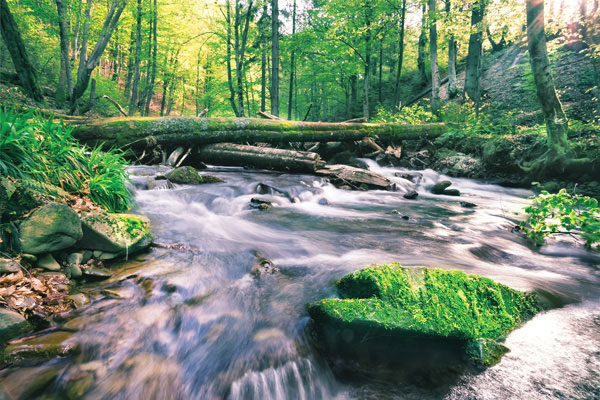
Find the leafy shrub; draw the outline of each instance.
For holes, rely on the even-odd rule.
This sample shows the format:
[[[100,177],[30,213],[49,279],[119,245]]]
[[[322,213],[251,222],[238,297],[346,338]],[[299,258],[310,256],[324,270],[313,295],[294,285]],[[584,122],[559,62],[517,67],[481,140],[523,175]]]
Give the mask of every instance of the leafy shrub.
[[[437,122],[437,117],[430,111],[418,104],[412,106],[403,108],[399,111],[381,107],[377,108],[375,117],[373,118],[373,122],[380,123],[411,124],[409,125],[436,122]]]
[[[527,220],[521,223],[522,229],[529,238],[536,241],[537,245],[542,245],[547,236],[559,234],[570,234],[579,236],[586,241],[586,246],[590,248],[595,245],[600,250],[600,210],[597,199],[579,195],[572,195],[562,188],[558,193],[552,194],[543,190],[540,195],[533,199],[533,204],[524,209],[529,215]]]
[[[31,112],[21,113],[0,110],[0,175],[29,179],[56,186],[70,193],[88,197],[95,203],[110,211],[121,212],[128,210],[132,202],[132,196],[127,187],[129,180],[125,166],[125,161],[118,150],[102,151],[97,147],[90,149],[81,146],[72,136],[72,129],[61,123],[56,123],[50,119],[45,119]]]

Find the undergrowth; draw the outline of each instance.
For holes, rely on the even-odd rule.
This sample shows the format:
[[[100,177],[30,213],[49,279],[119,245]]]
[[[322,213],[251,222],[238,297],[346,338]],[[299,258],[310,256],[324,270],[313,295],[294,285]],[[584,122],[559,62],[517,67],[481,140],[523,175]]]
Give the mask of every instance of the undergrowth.
[[[37,181],[43,184],[56,186],[69,193],[89,197],[91,201],[111,212],[123,212],[129,209],[133,200],[132,194],[127,187],[129,180],[121,152],[116,150],[102,151],[99,147],[89,148],[80,145],[72,135],[72,129],[62,123],[57,123],[50,119],[45,119],[33,112],[17,113],[10,110],[0,110],[0,175]]]

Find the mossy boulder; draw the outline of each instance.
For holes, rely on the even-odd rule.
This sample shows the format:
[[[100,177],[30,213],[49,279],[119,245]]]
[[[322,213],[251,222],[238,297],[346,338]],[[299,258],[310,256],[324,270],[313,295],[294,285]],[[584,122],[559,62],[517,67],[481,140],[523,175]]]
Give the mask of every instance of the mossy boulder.
[[[320,345],[326,352],[345,353],[350,347],[353,354],[374,352],[364,348],[371,342],[383,356],[405,352],[411,346],[416,352],[419,347],[437,351],[448,346],[473,359],[479,365],[488,366],[497,362],[507,349],[496,342],[540,310],[534,295],[517,291],[484,277],[469,275],[461,271],[450,271],[420,267],[405,268],[398,264],[372,266],[346,276],[337,282],[337,288],[342,298],[329,298],[308,305],[308,311],[313,320]]]
[[[64,249],[70,247],[82,238],[82,225],[76,212],[66,205],[58,203],[51,203],[43,206],[21,222],[19,229],[19,238],[22,251],[33,255],[52,252]]]
[[[0,345],[31,330],[32,326],[26,321],[24,317],[17,313],[0,307]]]
[[[169,181],[179,184],[200,184],[211,183],[224,182],[220,178],[208,175],[200,175],[193,167],[189,166],[185,166],[176,168],[169,172],[166,176]]]
[[[126,214],[114,214],[95,211],[97,212],[85,213],[81,215],[83,236],[76,246],[81,249],[97,251],[107,252],[120,256],[130,255],[141,251],[149,247],[153,239],[149,231],[149,220],[142,216]]]

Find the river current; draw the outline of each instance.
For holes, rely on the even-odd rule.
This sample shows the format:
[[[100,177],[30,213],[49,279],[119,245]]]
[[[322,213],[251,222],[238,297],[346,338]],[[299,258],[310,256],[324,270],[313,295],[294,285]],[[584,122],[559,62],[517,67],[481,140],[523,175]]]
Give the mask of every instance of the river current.
[[[147,180],[166,171],[158,167],[131,167],[136,187],[137,211],[149,217],[156,243],[182,245],[178,248],[155,248],[118,266],[119,274],[107,282],[86,289],[94,300],[65,325],[76,332],[71,339],[81,350],[75,355],[45,363],[61,369],[59,376],[46,393],[46,398],[61,398],[66,383],[80,376],[93,376],[84,397],[90,399],[578,399],[600,399],[600,257],[571,242],[553,242],[538,248],[513,229],[522,218],[530,191],[506,188],[471,180],[450,178],[462,197],[432,195],[426,189],[441,178],[434,170],[422,171],[422,180],[416,186],[394,175],[399,169],[383,168],[369,160],[369,167],[397,182],[398,192],[339,190],[318,177],[229,168],[211,168],[205,172],[224,178],[225,183],[202,185],[178,185],[173,189],[141,190]],[[557,307],[541,313],[508,336],[504,344],[512,350],[497,365],[478,374],[460,374],[449,381],[431,374],[406,380],[384,371],[371,370],[352,373],[322,359],[310,344],[305,328],[310,321],[304,305],[335,294],[333,282],[347,273],[371,264],[391,262],[461,270],[491,278],[519,290],[538,290]],[[250,273],[258,253],[275,263],[281,272],[258,277]],[[2,379],[25,379],[41,366],[30,366],[4,371]],[[248,207],[252,197],[272,201],[273,207],[264,211]],[[255,189],[260,182],[287,193],[255,194]],[[405,200],[401,194],[416,188],[420,195],[416,200]],[[100,294],[106,288],[120,292],[120,298]],[[460,202],[476,203],[475,209],[462,206]]]

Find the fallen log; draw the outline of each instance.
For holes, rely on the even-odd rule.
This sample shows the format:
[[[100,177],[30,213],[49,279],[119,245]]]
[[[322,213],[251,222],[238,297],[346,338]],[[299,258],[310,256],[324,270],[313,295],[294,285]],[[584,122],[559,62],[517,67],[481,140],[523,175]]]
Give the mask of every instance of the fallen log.
[[[206,163],[224,166],[240,166],[252,168],[267,169],[290,172],[304,172],[313,173],[325,164],[316,153],[304,152],[236,144],[228,143],[220,143],[203,146],[199,149],[194,158]]]
[[[339,141],[359,141],[366,137],[377,137],[384,140],[406,140],[438,137],[447,131],[447,126],[442,124],[405,125],[391,124],[353,123],[332,123],[266,120],[254,118],[205,118],[183,117],[133,117],[129,118],[114,118],[83,122],[73,122],[74,128],[73,135],[82,142],[88,144],[104,143],[107,147],[117,147],[123,149],[130,147],[145,148],[159,144],[175,147],[182,145],[187,146],[226,142],[231,143],[246,143],[326,142]]]
[[[329,177],[333,184],[337,186],[341,186],[348,185],[351,189],[360,190],[376,189],[385,190],[394,190],[395,186],[388,178],[375,172],[345,165],[327,165],[327,166],[316,171],[316,174]]]

